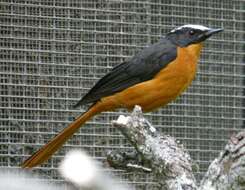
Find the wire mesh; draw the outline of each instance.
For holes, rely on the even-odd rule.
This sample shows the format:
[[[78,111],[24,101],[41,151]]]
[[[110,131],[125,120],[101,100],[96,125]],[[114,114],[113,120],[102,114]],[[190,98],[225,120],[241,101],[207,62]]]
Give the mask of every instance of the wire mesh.
[[[244,0],[185,0],[134,0],[130,1],[122,0],[46,0],[42,1],[32,0],[0,0],[0,99],[0,127],[0,167],[17,167],[24,159],[70,123],[78,115],[87,108],[75,109],[71,108],[93,85],[100,78],[114,66],[129,58],[145,46],[155,42],[175,26],[191,23],[200,24],[211,27],[221,27],[226,30],[207,41],[203,50],[196,78],[191,87],[178,99],[166,107],[145,115],[160,131],[176,137],[187,147],[192,157],[199,167],[195,174],[200,179],[210,163],[222,149],[228,137],[243,127],[244,121],[244,47]],[[131,149],[130,145],[118,131],[110,126],[111,120],[115,119],[123,110],[113,112],[104,113],[91,120],[55,155],[37,171],[53,180],[61,180],[57,173],[57,166],[63,155],[72,148],[84,148],[94,157],[104,162],[106,151],[114,149]],[[114,175],[119,175],[122,179],[135,185],[136,189],[155,189],[154,180],[152,176],[139,173],[138,174],[122,171],[115,171]]]

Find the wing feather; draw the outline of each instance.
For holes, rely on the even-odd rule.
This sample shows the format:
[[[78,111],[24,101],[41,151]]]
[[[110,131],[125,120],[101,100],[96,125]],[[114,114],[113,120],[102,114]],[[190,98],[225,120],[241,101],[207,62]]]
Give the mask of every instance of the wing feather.
[[[110,72],[100,79],[90,91],[73,107],[89,103],[94,103],[98,101],[102,98],[113,94],[121,91],[129,87],[142,82],[152,79],[159,71],[165,67],[172,61],[176,58],[177,50],[175,45],[165,38],[157,43],[151,46],[146,48],[140,52],[130,60],[126,62],[120,64],[113,68]]]

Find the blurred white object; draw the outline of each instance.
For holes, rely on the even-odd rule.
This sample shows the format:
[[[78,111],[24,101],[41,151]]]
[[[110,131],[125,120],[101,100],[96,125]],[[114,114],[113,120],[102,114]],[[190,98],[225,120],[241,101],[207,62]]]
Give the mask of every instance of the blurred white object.
[[[75,150],[68,153],[65,158],[62,162],[60,166],[60,170],[63,177],[77,185],[85,187],[91,187],[94,181],[98,178],[97,173],[97,169],[96,164],[86,153],[79,151]]]
[[[0,176],[0,190],[65,190],[65,188],[60,186],[48,183],[46,183],[37,176],[33,176],[33,174],[31,175],[26,172],[20,170],[14,169],[1,169]]]
[[[105,173],[101,171],[102,169],[99,165],[99,163],[95,161],[91,158],[85,153],[80,151],[75,150],[67,154],[65,158],[62,162],[60,166],[60,171],[62,176],[68,181],[74,184],[77,189],[82,190],[86,189],[93,190],[130,190],[131,188],[119,185],[119,181]],[[74,190],[74,186],[63,186],[59,185],[49,182],[45,182],[46,180],[41,177],[37,175],[33,175],[31,171],[27,170],[11,169],[5,169],[1,168],[0,175],[0,190]]]
[[[118,180],[114,178],[113,178],[104,172],[102,172],[102,168],[100,167],[98,163],[91,158],[84,152],[77,150],[73,150],[66,155],[60,166],[60,171],[62,176],[66,179],[74,184],[78,187],[82,189],[84,188],[94,190],[130,190],[131,188],[119,184]]]

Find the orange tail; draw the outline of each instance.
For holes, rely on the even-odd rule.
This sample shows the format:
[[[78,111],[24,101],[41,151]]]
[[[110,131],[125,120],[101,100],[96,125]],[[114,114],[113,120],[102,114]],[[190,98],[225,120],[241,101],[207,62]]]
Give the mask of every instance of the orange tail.
[[[29,168],[34,167],[41,164],[47,160],[74,134],[81,126],[83,124],[92,117],[97,114],[103,111],[107,111],[113,109],[112,105],[105,104],[107,103],[98,102],[93,106],[86,112],[80,116],[72,123],[60,133],[56,136],[49,142],[40,149],[25,161],[21,166],[23,168]]]

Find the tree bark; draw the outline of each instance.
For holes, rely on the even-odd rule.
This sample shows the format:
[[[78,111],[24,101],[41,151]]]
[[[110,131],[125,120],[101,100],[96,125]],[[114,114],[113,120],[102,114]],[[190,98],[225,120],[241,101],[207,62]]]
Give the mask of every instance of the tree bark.
[[[198,186],[192,170],[192,161],[186,149],[173,138],[167,135],[160,135],[154,127],[144,118],[140,107],[136,105],[130,117],[120,116],[117,121],[112,122],[113,126],[119,129],[123,135],[127,138],[135,149],[133,152],[123,152],[113,151],[109,152],[107,158],[108,162],[112,167],[134,171],[152,172],[156,177],[159,184],[159,189],[168,190],[226,190],[230,189],[239,190],[245,189],[245,132],[242,132],[232,137],[219,157],[214,160],[210,166],[199,187]]]

